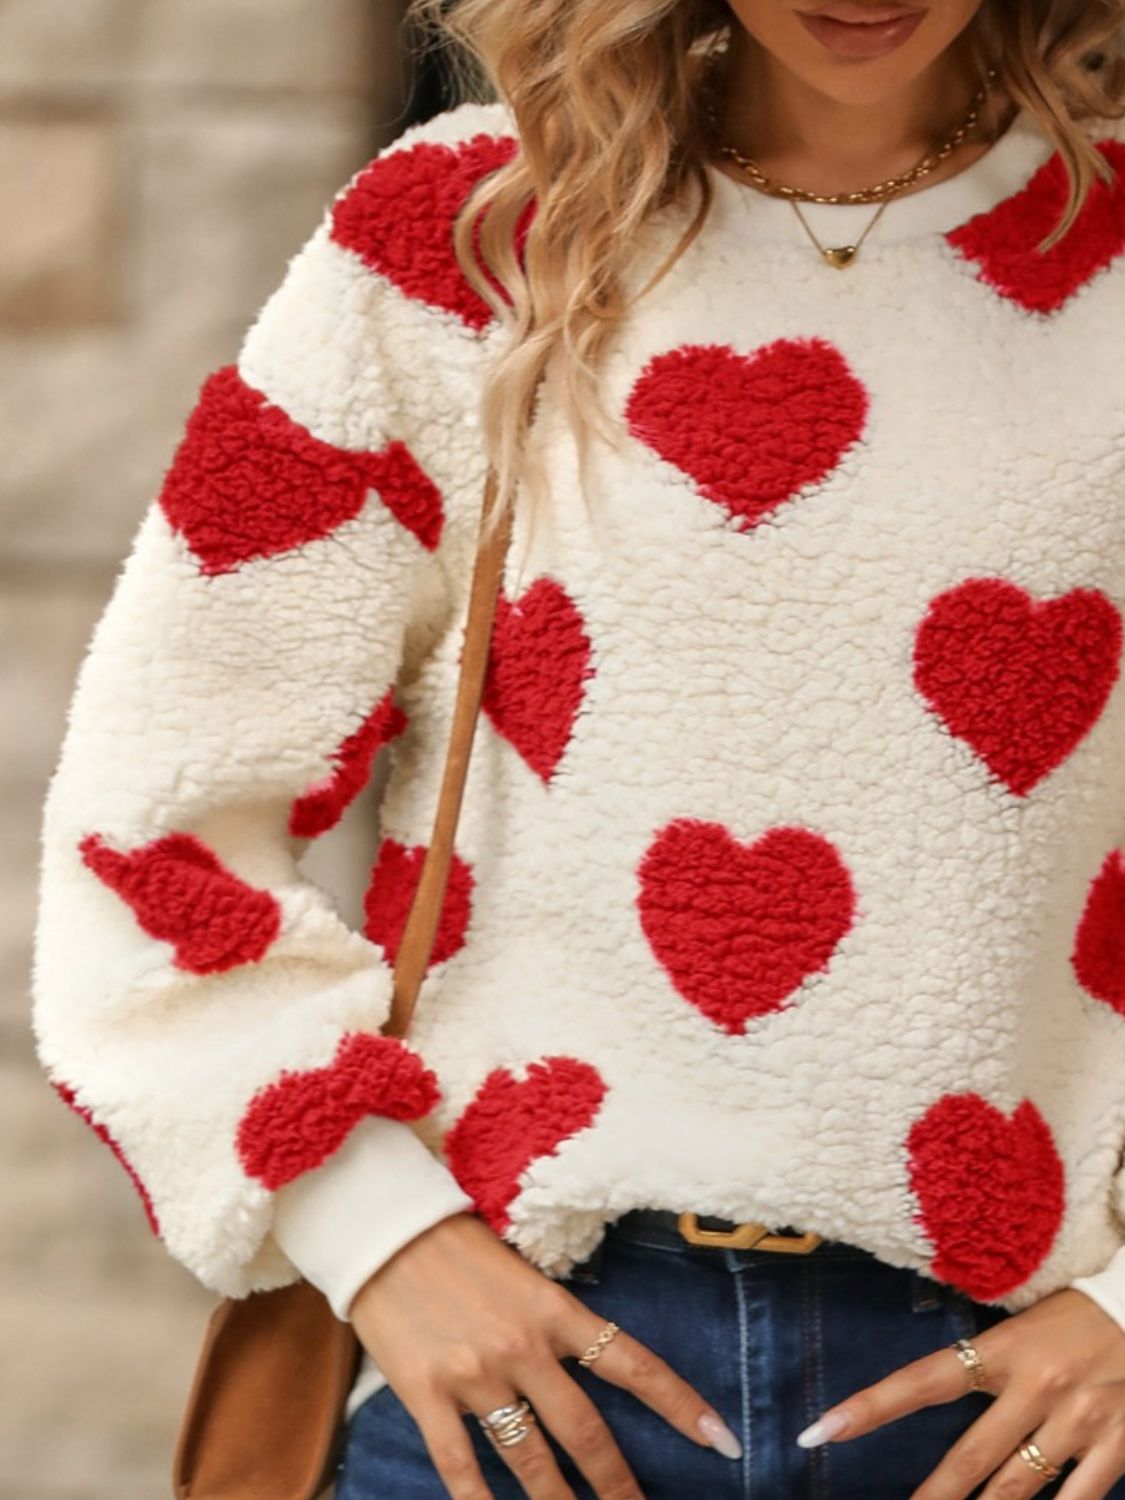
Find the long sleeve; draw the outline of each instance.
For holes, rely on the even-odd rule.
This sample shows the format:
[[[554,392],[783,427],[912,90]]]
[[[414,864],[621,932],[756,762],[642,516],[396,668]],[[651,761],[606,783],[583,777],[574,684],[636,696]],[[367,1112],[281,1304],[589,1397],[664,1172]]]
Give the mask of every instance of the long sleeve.
[[[368,1278],[417,1235],[448,1215],[472,1211],[475,1203],[405,1122],[381,1116],[368,1116],[354,1128],[344,1143],[323,1165],[302,1175],[276,1192],[273,1235],[285,1253],[325,1295],[337,1316],[346,1321],[353,1297]]]
[[[1106,1266],[1099,1272],[1073,1279],[1068,1285],[1083,1292],[1093,1300],[1125,1330],[1125,1245],[1114,1254]]]
[[[447,619],[442,493],[406,440],[387,359],[386,307],[399,293],[333,235],[341,190],[244,337],[237,359],[204,381],[158,493],[144,514],[78,672],[60,753],[43,808],[31,1013],[39,1058],[50,1083],[122,1160],[166,1249],[211,1289],[235,1296],[293,1281],[300,1268],[271,1232],[281,1192],[320,1172],[316,1187],[285,1197],[287,1241],[315,1276],[327,1252],[309,1239],[308,1222],[350,1186],[356,1207],[336,1222],[371,1234],[363,1245],[331,1246],[326,1277],[339,1295],[411,1234],[471,1202],[408,1127],[439,1101],[437,1078],[408,1044],[379,1034],[390,1007],[392,971],[382,947],[343,921],[328,894],[303,876],[297,864],[306,841],[329,828],[366,782],[376,755],[407,727],[394,690],[414,647]],[[380,1150],[370,1130],[358,1133],[347,1159],[336,1156],[361,1122],[385,1124]]]

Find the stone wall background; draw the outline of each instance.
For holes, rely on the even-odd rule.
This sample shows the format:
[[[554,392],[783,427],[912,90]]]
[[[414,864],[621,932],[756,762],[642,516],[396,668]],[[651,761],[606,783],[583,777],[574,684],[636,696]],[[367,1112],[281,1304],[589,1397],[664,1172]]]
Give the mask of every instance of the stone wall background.
[[[0,246],[0,700],[5,729],[0,784],[0,1156],[4,1181],[0,1248],[0,1494],[23,1500],[155,1500],[168,1495],[171,1446],[208,1312],[216,1301],[153,1240],[128,1177],[93,1133],[54,1096],[35,1061],[27,1008],[41,803],[64,729],[66,706],[81,657],[141,514],[157,489],[203,377],[235,356],[242,333],[339,185],[407,124],[442,102],[403,38],[398,0],[0,0],[0,180],[5,208]],[[344,874],[361,863],[330,833],[309,853],[308,872],[335,890],[344,909],[359,899]]]

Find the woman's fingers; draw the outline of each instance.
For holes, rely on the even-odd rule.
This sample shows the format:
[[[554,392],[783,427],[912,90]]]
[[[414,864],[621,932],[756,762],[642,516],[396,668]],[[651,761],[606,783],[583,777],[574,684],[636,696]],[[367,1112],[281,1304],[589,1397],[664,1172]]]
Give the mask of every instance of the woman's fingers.
[[[525,1380],[524,1387],[528,1398],[549,1425],[553,1435],[574,1460],[600,1500],[644,1500],[641,1489],[624,1458],[610,1429],[594,1403],[558,1363]]]
[[[514,1444],[504,1445],[489,1438],[498,1453],[516,1476],[530,1500],[575,1500],[573,1491],[563,1478],[553,1453],[539,1426],[538,1419],[531,1424],[527,1435]],[[474,1396],[466,1405],[476,1420],[501,1407],[516,1406],[524,1397],[511,1393],[504,1395],[493,1390],[484,1396]]]
[[[493,1493],[484,1479],[462,1416],[450,1405],[415,1417],[435,1468],[452,1500],[494,1500]],[[530,1500],[575,1500],[573,1492],[563,1479],[549,1446],[537,1426],[532,1427],[526,1438],[508,1448],[497,1445],[497,1450],[516,1476]],[[489,1409],[510,1403],[497,1401]]]
[[[630,1391],[683,1434],[701,1445],[713,1446],[726,1457],[735,1459],[741,1456],[741,1446],[736,1436],[710,1404],[661,1357],[626,1331],[622,1329],[612,1337],[589,1367],[599,1377]],[[565,1353],[580,1356],[592,1345],[606,1323],[575,1298],[578,1313],[567,1322]]]
[[[433,1402],[417,1410],[411,1410],[433,1464],[452,1500],[494,1500],[492,1493],[485,1482],[470,1439],[461,1416],[451,1403]]]
[[[489,1439],[530,1500],[575,1500],[554,1456],[562,1447],[587,1477],[599,1500],[641,1500],[641,1492],[606,1424],[578,1383],[559,1364],[560,1357],[582,1355],[606,1325],[579,1298],[528,1264],[493,1232],[470,1215],[453,1215],[420,1234],[371,1277],[352,1301],[350,1316],[363,1343],[415,1418],[437,1471],[453,1500],[492,1500],[464,1414],[474,1419],[520,1399],[514,1392],[527,1393],[538,1422],[522,1440],[509,1446]],[[686,1437],[735,1459],[740,1456],[739,1442],[700,1394],[648,1348],[623,1330],[615,1335],[592,1366],[598,1376],[629,1390]]]
[[[908,1500],[963,1500],[993,1475],[1017,1449],[1027,1433],[1033,1429],[1043,1407],[1030,1391],[1026,1395],[1010,1387],[991,1402],[981,1414],[950,1446],[937,1465],[911,1494]]]

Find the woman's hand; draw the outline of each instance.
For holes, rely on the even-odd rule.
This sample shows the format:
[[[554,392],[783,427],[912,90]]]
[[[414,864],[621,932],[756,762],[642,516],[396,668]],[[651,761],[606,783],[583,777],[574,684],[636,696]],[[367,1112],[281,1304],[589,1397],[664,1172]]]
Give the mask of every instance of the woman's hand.
[[[981,1332],[971,1340],[984,1365],[984,1390],[995,1398],[908,1500],[964,1500],[991,1475],[978,1500],[1020,1500],[1037,1495],[1048,1481],[1017,1453],[1022,1442],[1033,1440],[1049,1463],[1060,1469],[1072,1458],[1080,1460],[1058,1492],[1058,1500],[1102,1500],[1125,1471],[1125,1331],[1095,1302],[1078,1289],[1064,1288]],[[855,1438],[922,1407],[959,1399],[969,1388],[969,1374],[951,1349],[943,1347],[849,1396],[821,1416],[816,1427],[834,1414],[848,1414],[847,1426],[833,1440]]]
[[[526,1397],[537,1416],[572,1457],[600,1500],[643,1500],[642,1493],[596,1406],[558,1360],[583,1354],[606,1323],[561,1285],[547,1277],[471,1213],[443,1219],[404,1246],[365,1283],[351,1303],[349,1316],[358,1336],[417,1423],[437,1471],[454,1500],[485,1500],[492,1495],[483,1479],[461,1413],[481,1415]],[[622,1329],[590,1367],[602,1378],[631,1391],[688,1438],[737,1458],[738,1441],[704,1399],[653,1352]],[[511,1447],[496,1447],[533,1500],[575,1500],[541,1431],[534,1425],[526,1438]]]

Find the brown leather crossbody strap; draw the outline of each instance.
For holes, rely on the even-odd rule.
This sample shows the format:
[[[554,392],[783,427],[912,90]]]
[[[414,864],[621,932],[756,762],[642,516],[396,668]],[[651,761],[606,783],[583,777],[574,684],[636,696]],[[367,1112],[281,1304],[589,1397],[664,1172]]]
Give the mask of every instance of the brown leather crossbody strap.
[[[493,537],[485,539],[485,522],[492,509],[497,489],[496,471],[490,468],[484,495],[452,726],[432,834],[417,887],[396,955],[391,1012],[382,1032],[387,1035],[402,1037],[407,1032],[431,956],[447,886],[455,836],[473,740],[478,720],[498,595],[511,531],[511,508],[506,508]]]
[[[177,1500],[317,1500],[331,1487],[343,1424],[344,1407],[358,1368],[361,1346],[352,1325],[337,1318],[324,1296],[302,1279],[277,1289],[222,1301],[213,1312],[178,1435],[173,1460],[173,1487]],[[383,1033],[401,1037],[407,1031],[432,951],[444,898],[470,753],[481,704],[497,600],[511,532],[511,511],[507,507],[492,537],[485,539],[485,524],[495,500],[498,478],[491,467],[485,487],[452,725],[431,840],[397,952],[391,1010]]]

